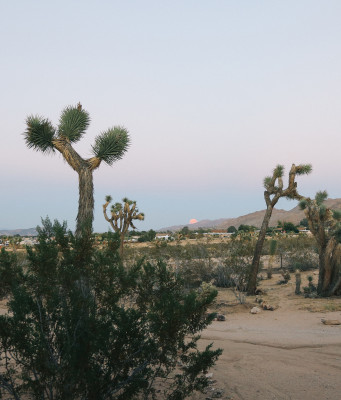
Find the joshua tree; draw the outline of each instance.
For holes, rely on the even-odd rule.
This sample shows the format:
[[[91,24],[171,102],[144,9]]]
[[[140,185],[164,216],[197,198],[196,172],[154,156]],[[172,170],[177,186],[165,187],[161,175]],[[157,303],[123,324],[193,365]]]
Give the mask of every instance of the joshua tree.
[[[133,224],[133,220],[144,220],[144,213],[140,213],[136,205],[136,201],[129,200],[128,198],[123,198],[122,203],[116,202],[111,208],[111,218],[108,217],[107,212],[107,208],[111,201],[112,201],[112,197],[109,195],[105,197],[106,202],[103,206],[103,213],[106,220],[108,221],[115,232],[119,232],[120,236],[120,247],[119,251],[121,259],[123,258],[123,253],[124,239],[125,235],[130,227],[137,229]]]
[[[314,200],[307,198],[302,199],[300,203],[300,207],[305,210],[305,214],[308,221],[309,227],[315,238],[317,243],[319,255],[319,277],[317,293],[322,296],[341,295],[341,212],[329,209],[323,204],[327,197],[327,191],[317,193]]]
[[[281,165],[277,165],[273,172],[272,176],[269,176],[264,179],[264,188],[265,186],[264,196],[267,208],[258,237],[249,276],[247,288],[248,294],[253,295],[256,290],[257,276],[259,268],[260,259],[265,237],[273,210],[278,201],[282,197],[286,197],[290,199],[295,199],[299,200],[304,197],[298,194],[297,189],[296,175],[309,174],[312,169],[311,165],[298,165],[292,164],[289,174],[288,186],[285,190],[283,187],[283,179],[284,167]]]
[[[127,130],[124,127],[116,126],[103,132],[95,138],[95,142],[92,147],[93,157],[88,159],[83,159],[75,150],[71,144],[78,142],[84,134],[90,122],[90,118],[88,112],[84,110],[79,102],[76,107],[72,106],[66,107],[62,112],[60,117],[58,126],[55,128],[49,120],[38,116],[29,116],[26,121],[27,128],[24,134],[26,143],[29,148],[46,153],[50,153],[56,150],[60,152],[68,164],[78,173],[79,181],[79,202],[76,231],[78,237],[84,229],[88,234],[92,229],[94,203],[93,192],[93,171],[100,166],[102,160],[109,165],[122,158],[129,145],[129,138]]]

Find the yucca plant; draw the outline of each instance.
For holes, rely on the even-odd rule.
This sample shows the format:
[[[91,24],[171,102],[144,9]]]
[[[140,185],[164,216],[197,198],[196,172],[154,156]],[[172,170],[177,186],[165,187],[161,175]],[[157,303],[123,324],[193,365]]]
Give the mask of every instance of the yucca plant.
[[[76,234],[78,236],[83,232],[91,232],[92,228],[94,203],[93,190],[93,171],[100,166],[102,161],[110,165],[122,158],[129,145],[129,139],[128,132],[123,126],[116,126],[101,133],[95,138],[95,143],[92,147],[93,157],[85,159],[80,156],[73,147],[72,144],[78,142],[85,134],[90,122],[89,113],[83,109],[79,102],[77,106],[68,106],[62,112],[60,117],[58,126],[55,128],[49,120],[39,116],[29,116],[26,121],[27,127],[24,135],[26,143],[28,147],[46,154],[52,153],[57,150],[61,153],[67,163],[78,173],[79,181],[79,203],[77,219]]]
[[[303,197],[297,191],[296,175],[301,175],[308,174],[313,170],[310,164],[305,165],[303,164],[297,166],[293,163],[289,173],[288,185],[285,189],[283,185],[284,166],[278,164],[273,171],[272,176],[269,176],[264,179],[264,196],[267,207],[257,241],[248,281],[247,290],[250,295],[254,294],[256,290],[257,279],[257,275],[259,271],[260,258],[265,238],[266,232],[268,228],[273,209],[281,197],[285,197],[291,199],[301,200]]]
[[[119,233],[120,237],[120,245],[119,252],[121,259],[123,258],[124,238],[129,228],[138,229],[133,225],[133,220],[144,220],[144,213],[139,212],[135,201],[130,200],[126,197],[122,199],[122,203],[116,202],[111,208],[111,217],[109,218],[107,214],[107,208],[112,200],[112,198],[109,194],[105,199],[106,202],[103,206],[103,213],[105,218],[110,224],[114,231]]]

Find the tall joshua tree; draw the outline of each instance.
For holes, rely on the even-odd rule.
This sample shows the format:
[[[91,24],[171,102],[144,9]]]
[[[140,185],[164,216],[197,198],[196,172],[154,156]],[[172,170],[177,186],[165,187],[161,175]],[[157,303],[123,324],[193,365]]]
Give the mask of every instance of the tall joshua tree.
[[[79,102],[77,106],[69,106],[64,109],[61,114],[58,126],[55,128],[49,120],[39,116],[29,116],[26,121],[27,127],[24,134],[26,143],[28,147],[46,154],[52,153],[56,151],[60,152],[67,163],[77,172],[79,179],[79,203],[77,219],[76,234],[78,236],[83,232],[91,233],[92,228],[94,203],[93,190],[93,171],[99,167],[102,161],[110,165],[121,158],[126,151],[129,145],[129,140],[128,131],[123,127],[119,126],[115,126],[101,133],[95,138],[95,142],[92,147],[93,157],[86,159],[82,158],[75,150],[72,145],[80,140],[86,132],[90,122],[90,118],[88,112],[83,109]]]
[[[328,208],[323,204],[327,197],[327,191],[321,191],[316,194],[315,199],[305,198],[301,200],[300,207],[304,210],[309,226],[310,230],[313,234],[316,240],[319,254],[319,278],[317,290],[319,295],[324,296],[341,295],[341,212],[337,210],[332,210]]]
[[[105,197],[106,202],[103,206],[103,213],[106,220],[108,221],[115,232],[119,232],[120,236],[120,249],[119,251],[121,259],[123,258],[123,254],[124,238],[130,226],[131,228],[136,229],[133,223],[133,220],[144,220],[144,213],[140,213],[136,205],[136,201],[129,200],[128,198],[123,198],[122,203],[116,202],[111,208],[111,217],[109,218],[107,214],[107,208],[111,201],[112,201],[112,197],[109,195]]]
[[[269,176],[264,179],[264,196],[266,204],[266,211],[258,237],[255,249],[247,286],[247,291],[250,295],[254,294],[256,290],[257,276],[259,269],[260,259],[266,233],[273,210],[278,201],[282,197],[286,197],[290,199],[295,199],[299,200],[303,198],[303,196],[299,195],[297,191],[297,187],[296,176],[310,173],[312,169],[311,165],[298,165],[292,164],[289,174],[288,184],[287,188],[283,188],[283,181],[284,167],[281,165],[277,165],[273,172],[272,176]]]

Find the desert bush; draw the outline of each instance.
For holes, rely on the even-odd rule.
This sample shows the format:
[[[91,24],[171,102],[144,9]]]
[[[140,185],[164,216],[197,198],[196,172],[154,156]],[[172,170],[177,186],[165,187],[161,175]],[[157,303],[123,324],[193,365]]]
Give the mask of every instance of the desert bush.
[[[318,254],[311,249],[299,249],[292,251],[285,254],[284,259],[286,267],[290,272],[294,272],[295,270],[306,271],[318,268]]]
[[[22,267],[23,263],[20,259],[17,254],[8,252],[6,252],[4,248],[1,249],[0,264],[0,299],[4,298],[10,293],[13,283],[21,279],[22,275]]]
[[[117,252],[119,242],[114,235],[108,238],[108,245],[103,251],[95,250],[90,237],[85,235],[75,238],[71,233],[67,233],[65,224],[51,223],[47,218],[39,232],[39,244],[33,249],[27,249],[27,265],[13,269],[13,274],[7,281],[8,313],[0,317],[0,398],[50,400],[54,399],[73,400],[129,399],[140,398],[184,399],[194,390],[202,390],[209,384],[205,374],[219,356],[220,350],[212,350],[210,345],[200,352],[197,347],[198,333],[213,320],[215,314],[207,314],[207,309],[217,294],[210,286],[201,291],[185,290],[181,278],[167,268],[163,262],[153,263],[139,262],[129,268],[120,262]],[[2,277],[16,264],[15,257],[2,252],[0,256]]]
[[[310,297],[311,295],[316,293],[317,289],[317,288],[313,283],[313,277],[311,276],[307,276],[308,284],[309,285],[303,288],[303,289],[305,296],[306,297]]]
[[[203,282],[210,282],[214,276],[214,272],[212,271],[212,267],[209,260],[205,259],[197,260],[199,259],[194,259],[190,260],[184,261],[178,265],[177,272],[182,278],[187,288],[195,287],[199,287]]]
[[[283,284],[287,284],[291,278],[290,274],[288,270],[282,270],[281,273],[283,279],[279,281],[278,282],[279,285]]]
[[[249,237],[238,237],[240,238],[235,238],[230,241],[227,253],[225,256],[224,262],[217,266],[214,271],[215,285],[218,287],[234,287],[240,291],[245,291],[247,279],[248,279],[249,269],[252,261],[253,243]]]

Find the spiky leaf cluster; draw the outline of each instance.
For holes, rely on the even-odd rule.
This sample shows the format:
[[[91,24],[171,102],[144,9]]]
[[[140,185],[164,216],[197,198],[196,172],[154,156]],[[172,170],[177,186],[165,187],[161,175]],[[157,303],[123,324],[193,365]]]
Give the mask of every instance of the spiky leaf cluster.
[[[84,134],[90,123],[90,117],[88,112],[82,109],[80,105],[78,107],[70,106],[66,107],[63,111],[60,117],[58,131],[58,135],[68,138],[69,141],[73,143],[79,141]]]
[[[310,222],[310,226],[314,234],[317,235],[319,231],[319,226],[323,226],[323,231],[330,237],[334,237],[340,244],[341,240],[341,226],[340,222],[341,218],[341,210],[332,210],[325,205],[324,203],[328,196],[328,193],[325,191],[320,191],[316,193],[314,200],[308,198],[304,198],[300,203],[300,208],[307,211],[305,211],[307,218]]]
[[[263,182],[264,186],[264,188],[268,190],[269,189],[271,184],[272,178],[271,176],[266,176],[268,177],[265,177]]]
[[[284,173],[284,166],[282,165],[277,165],[273,172],[273,176],[276,178],[282,177]]]
[[[317,204],[317,205],[321,206],[324,201],[328,198],[328,193],[325,191],[320,191],[318,192],[317,192],[315,196],[315,200]]]
[[[39,116],[29,116],[26,121],[27,126],[26,130],[24,134],[26,145],[30,148],[32,148],[37,151],[42,151],[43,153],[54,152],[53,142],[52,142],[55,136],[55,130],[50,121]]]
[[[117,213],[122,210],[122,204],[118,202],[116,202],[113,206],[112,204],[111,210],[112,212]]]
[[[93,153],[95,156],[109,165],[118,160],[122,158],[124,154],[128,149],[130,140],[129,141],[128,131],[124,127],[116,126],[117,127],[111,128],[99,135],[95,139],[95,143],[92,147]]]
[[[308,202],[306,198],[302,199],[299,203],[299,206],[301,210],[305,210],[308,205]]]
[[[302,164],[296,167],[296,174],[299,175],[303,175],[310,174],[312,171],[312,165],[310,164]]]

